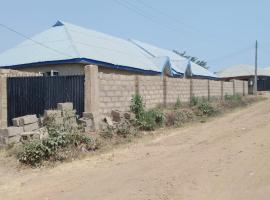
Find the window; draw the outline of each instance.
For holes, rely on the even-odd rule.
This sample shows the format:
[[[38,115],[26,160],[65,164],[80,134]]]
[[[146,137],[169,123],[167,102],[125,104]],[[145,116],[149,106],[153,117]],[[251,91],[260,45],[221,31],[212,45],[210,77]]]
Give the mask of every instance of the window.
[[[59,76],[59,72],[54,70],[53,70],[46,72],[42,73],[44,77],[45,76]]]

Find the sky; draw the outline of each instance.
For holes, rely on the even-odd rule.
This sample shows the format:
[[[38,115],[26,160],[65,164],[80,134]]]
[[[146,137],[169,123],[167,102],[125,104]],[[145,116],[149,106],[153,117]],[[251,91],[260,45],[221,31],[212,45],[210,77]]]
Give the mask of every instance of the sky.
[[[254,64],[255,41],[258,40],[259,45],[258,52],[258,61],[259,67],[270,67],[270,60],[267,58],[270,53],[270,28],[269,24],[270,14],[269,9],[270,5],[270,1],[266,0],[200,0],[120,0],[42,0],[0,0],[0,23],[12,28],[21,33],[28,36],[32,36],[41,32],[52,26],[57,20],[61,20],[112,35],[124,38],[132,38],[164,48],[181,52],[185,51],[189,55],[197,57],[202,60],[207,61],[211,71],[218,71],[228,66],[240,64]],[[1,27],[0,28],[0,53],[13,47],[26,39]]]

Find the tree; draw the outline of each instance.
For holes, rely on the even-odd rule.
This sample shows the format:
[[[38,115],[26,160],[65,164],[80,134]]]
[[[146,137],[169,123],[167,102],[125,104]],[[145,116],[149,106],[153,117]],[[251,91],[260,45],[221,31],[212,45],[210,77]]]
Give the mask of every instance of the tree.
[[[208,65],[207,67],[207,62],[203,60],[200,60],[196,57],[190,56],[186,54],[186,51],[182,52],[182,53],[176,50],[173,50],[173,52],[183,57],[188,59],[192,62],[193,62],[206,69],[209,69]]]

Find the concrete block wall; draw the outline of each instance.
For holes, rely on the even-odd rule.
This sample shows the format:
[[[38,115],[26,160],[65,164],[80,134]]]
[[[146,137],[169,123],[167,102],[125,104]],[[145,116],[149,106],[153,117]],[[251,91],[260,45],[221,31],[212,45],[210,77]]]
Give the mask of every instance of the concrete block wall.
[[[189,79],[171,78],[167,78],[167,103],[172,104],[176,102],[177,100],[177,98],[179,98],[181,102],[188,102],[190,99],[190,81]]]
[[[229,95],[233,95],[234,91],[233,86],[233,82],[223,82],[223,93],[224,97],[226,94]]]
[[[194,79],[192,80],[193,88],[193,95],[197,97],[201,97],[208,98],[208,80],[200,79]]]
[[[222,89],[221,91],[222,86],[222,82],[220,81],[209,80],[209,84],[210,96],[212,98],[221,98],[222,96]]]
[[[234,80],[234,82],[235,94],[245,95],[244,94],[244,88],[243,81],[239,80]]]
[[[100,94],[99,101],[99,109],[101,114],[111,113],[111,110],[129,111],[130,103],[132,96],[135,94],[136,90],[135,85],[136,78],[135,76],[121,75],[111,74],[99,73],[99,91],[100,89],[99,96]]]
[[[159,76],[138,76],[138,92],[142,97],[144,101],[146,108],[152,108],[156,106],[164,103],[164,82],[163,77]]]

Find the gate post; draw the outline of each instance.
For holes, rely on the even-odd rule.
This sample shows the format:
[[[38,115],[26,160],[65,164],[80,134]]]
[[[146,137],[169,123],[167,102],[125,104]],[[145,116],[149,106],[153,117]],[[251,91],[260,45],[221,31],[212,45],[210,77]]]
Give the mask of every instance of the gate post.
[[[1,77],[0,75],[0,128],[4,128],[7,127],[7,78],[5,77]]]
[[[99,111],[99,83],[98,70],[98,66],[94,65],[86,65],[84,69],[85,73],[85,95],[84,100],[85,98],[85,109],[84,109],[86,113],[92,113],[94,118],[94,123],[95,129],[98,129],[99,127],[99,118],[100,120]]]

